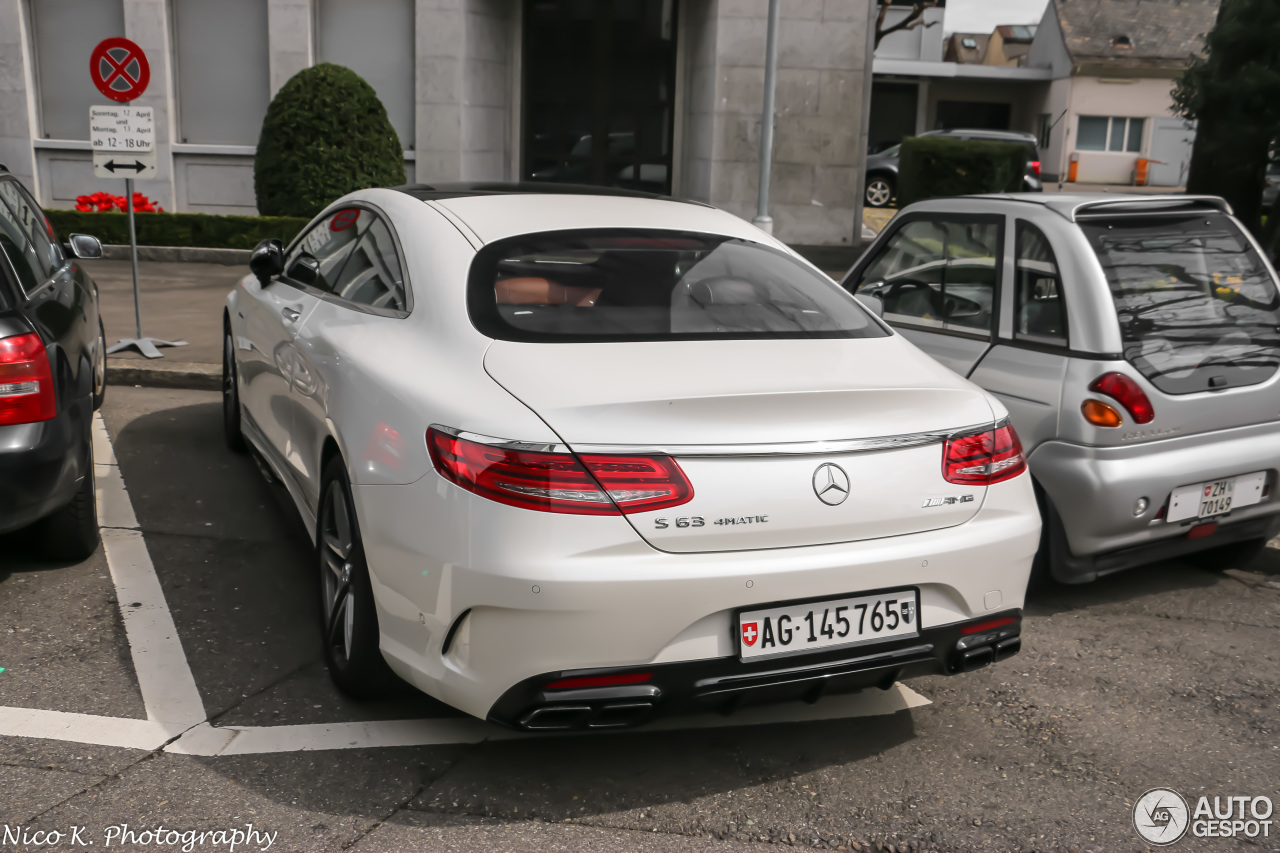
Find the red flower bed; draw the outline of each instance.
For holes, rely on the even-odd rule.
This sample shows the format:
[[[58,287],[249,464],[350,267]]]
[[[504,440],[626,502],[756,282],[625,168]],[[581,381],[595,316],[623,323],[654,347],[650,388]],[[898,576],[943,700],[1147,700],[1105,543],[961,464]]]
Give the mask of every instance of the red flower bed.
[[[87,195],[77,196],[75,210],[83,212],[107,212],[115,210],[127,211],[127,199],[123,196],[118,196],[102,191]],[[152,201],[139,192],[134,192],[133,197],[134,212],[164,212],[162,207]]]

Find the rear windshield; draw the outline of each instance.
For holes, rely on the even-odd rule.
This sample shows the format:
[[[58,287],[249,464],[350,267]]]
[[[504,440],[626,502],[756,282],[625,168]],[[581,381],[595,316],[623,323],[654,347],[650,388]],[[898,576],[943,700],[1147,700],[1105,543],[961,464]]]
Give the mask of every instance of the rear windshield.
[[[471,318],[481,332],[497,339],[532,342],[639,341],[665,340],[882,337],[888,334],[865,309],[833,281],[782,252],[748,241],[697,233],[630,229],[562,231],[525,235],[489,244],[478,253],[471,270],[468,299]]]
[[[1114,299],[1124,347],[1124,357],[1164,393],[1177,394],[1260,383],[1269,378],[1280,364],[1280,296],[1266,265],[1237,226],[1225,215],[1215,213],[1185,218],[1160,217],[1088,221],[1081,225],[1102,265]]]

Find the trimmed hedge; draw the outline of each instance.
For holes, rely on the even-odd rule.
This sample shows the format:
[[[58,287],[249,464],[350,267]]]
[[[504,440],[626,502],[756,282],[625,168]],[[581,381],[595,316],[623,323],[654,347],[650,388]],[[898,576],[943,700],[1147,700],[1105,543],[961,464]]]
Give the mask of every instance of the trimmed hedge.
[[[374,89],[352,70],[332,63],[321,63],[298,72],[284,84],[271,102],[263,121],[254,166],[257,208],[263,215],[314,216],[326,205],[347,193],[370,187],[402,186],[406,180],[403,148]]]
[[[900,152],[898,190],[899,207],[924,199],[974,194],[1022,191],[1028,153],[1026,146],[1016,143],[931,136],[927,137],[909,137],[903,141]]]
[[[135,220],[139,245],[237,249],[251,249],[264,238],[274,237],[282,239],[286,244],[308,223],[308,219],[293,217],[226,216],[195,213],[136,213]],[[96,236],[103,244],[129,244],[127,213],[116,212],[83,212],[71,210],[45,209],[49,220],[62,239],[75,232]]]

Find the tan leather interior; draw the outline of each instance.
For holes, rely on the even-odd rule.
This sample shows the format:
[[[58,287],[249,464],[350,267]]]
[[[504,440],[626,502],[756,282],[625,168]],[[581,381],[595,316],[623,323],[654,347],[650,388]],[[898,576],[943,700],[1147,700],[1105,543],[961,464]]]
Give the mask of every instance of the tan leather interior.
[[[565,286],[541,277],[513,277],[498,281],[495,285],[495,294],[497,305],[569,305],[577,307],[592,307],[601,293],[602,288],[594,288]]]

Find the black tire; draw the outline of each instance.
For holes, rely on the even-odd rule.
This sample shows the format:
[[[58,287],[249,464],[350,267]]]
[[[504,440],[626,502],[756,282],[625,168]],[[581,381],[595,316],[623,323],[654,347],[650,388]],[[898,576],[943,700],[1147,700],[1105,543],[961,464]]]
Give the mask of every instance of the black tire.
[[[99,332],[92,371],[93,410],[97,411],[101,408],[105,400],[106,378],[106,352],[107,348],[104,328],[100,318],[99,323]]]
[[[1053,520],[1051,516],[1052,511],[1047,496],[1039,484],[1033,481],[1034,491],[1042,523],[1041,533],[1038,548],[1033,560],[1029,580],[1029,589],[1038,592],[1051,590],[1058,585],[1052,574],[1051,561],[1051,544],[1050,533]]]
[[[882,208],[890,205],[896,193],[895,181],[891,176],[882,174],[873,174],[868,178],[864,194],[864,199],[867,206],[875,208]]]
[[[241,409],[238,394],[238,379],[234,353],[234,345],[230,328],[224,325],[224,338],[222,372],[222,402],[224,437],[227,445],[233,452],[244,453],[247,449],[241,428]]]
[[[317,524],[317,562],[320,578],[320,629],[324,658],[332,680],[343,693],[359,700],[384,697],[395,683],[395,677],[380,652],[378,626],[371,585],[347,474],[341,457],[335,457],[325,466]]]
[[[1188,561],[1200,568],[1219,571],[1227,569],[1243,569],[1259,555],[1267,545],[1267,539],[1257,539],[1230,543],[1194,553],[1188,557]]]
[[[35,532],[41,545],[42,552],[50,559],[62,561],[81,561],[88,558],[96,549],[99,543],[99,534],[93,466],[91,459],[88,470],[72,500],[64,507],[37,523]]]

